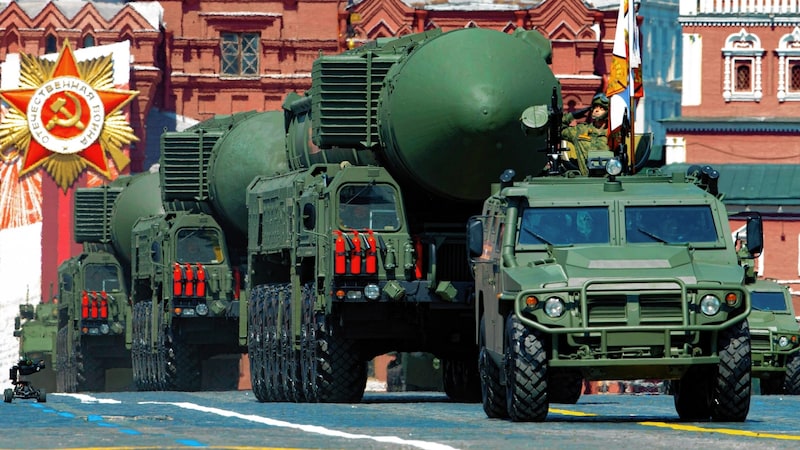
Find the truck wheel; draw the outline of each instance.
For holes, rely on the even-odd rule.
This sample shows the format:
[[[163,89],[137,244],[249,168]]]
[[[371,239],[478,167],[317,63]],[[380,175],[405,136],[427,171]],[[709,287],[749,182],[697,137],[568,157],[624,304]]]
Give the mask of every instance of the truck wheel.
[[[787,362],[786,369],[786,373],[783,385],[784,391],[787,395],[800,395],[800,353],[794,353]]]
[[[277,296],[276,288],[272,286],[267,289],[266,304],[266,321],[264,338],[265,342],[265,373],[267,378],[268,396],[272,402],[282,402],[286,400],[282,387],[283,385],[280,360],[281,354],[281,344],[278,320],[279,314],[279,306]]]
[[[718,421],[741,422],[745,420],[749,411],[751,392],[751,353],[750,336],[748,322],[745,320],[721,332],[718,345],[720,358],[714,391],[714,399],[712,411],[712,419]]]
[[[75,345],[72,353],[76,356],[77,364],[77,385],[78,391],[100,392],[104,391],[105,385],[105,369],[101,360],[95,356],[95,351],[93,351],[91,341],[93,337],[84,336],[80,338],[80,343]]]
[[[57,332],[56,351],[57,354],[56,359],[58,366],[58,370],[56,370],[56,375],[57,391],[67,393],[73,393],[77,391],[77,384],[75,378],[75,367],[72,353],[68,351],[67,341],[68,337],[68,331],[66,326],[62,326]]]
[[[500,368],[491,357],[488,353],[485,344],[485,319],[481,316],[480,327],[480,350],[478,363],[481,385],[481,397],[484,410],[488,418],[508,418],[508,413],[506,403],[505,388],[500,381]]]
[[[175,329],[175,325],[174,321],[171,329],[167,331],[167,337],[168,349],[166,353],[167,359],[167,368],[174,368],[173,389],[180,391],[199,391],[201,387],[201,362],[199,346],[188,343],[184,337],[180,335],[179,331]]]
[[[549,405],[547,393],[547,358],[541,341],[536,331],[530,330],[521,323],[515,314],[511,314],[506,321],[505,367],[506,377],[506,400],[508,414],[512,421],[533,421],[540,422],[545,420],[548,412]]]
[[[264,357],[263,340],[264,326],[264,310],[265,286],[261,285],[251,290],[248,308],[248,356],[250,367],[250,373],[252,390],[258,401],[263,402],[268,401],[263,359]]]
[[[14,395],[13,390],[11,389],[5,389],[4,392],[4,402],[9,403],[11,403],[13,399]]]
[[[316,338],[317,342],[317,354],[320,360],[320,371],[321,379],[319,387],[319,401],[330,403],[357,403],[361,401],[366,386],[367,374],[366,362],[360,360],[355,344],[345,337],[341,336],[334,324],[337,320],[319,315],[317,322]]]
[[[551,368],[550,367],[548,372],[548,395],[550,403],[573,404],[577,403],[581,395],[583,387],[583,377],[579,370],[571,369]]]
[[[39,403],[45,403],[46,401],[46,393],[45,389],[39,389],[37,392],[37,396],[36,396],[38,404]]]
[[[280,316],[281,320],[280,332],[281,352],[280,362],[281,376],[283,382],[282,389],[287,401],[294,402],[302,401],[302,390],[299,373],[298,355],[293,344],[294,342],[294,330],[292,329],[293,319],[293,303],[291,285],[287,284],[278,287],[278,299],[281,310]]]
[[[461,359],[446,359],[442,358],[443,380],[443,385],[446,395],[452,400],[457,402],[472,403],[476,403],[481,399],[480,380],[477,363],[477,359],[469,361]]]
[[[317,315],[314,310],[315,294],[316,291],[315,284],[312,283],[302,286],[302,302],[301,349],[299,358],[300,374],[300,379],[303,398],[305,402],[314,403],[319,402],[319,386],[320,384],[319,369],[321,362],[317,350],[316,329],[317,319]]]
[[[702,367],[691,367],[679,381],[673,381],[671,389],[676,410],[679,416],[682,421],[707,421],[711,415],[711,407],[709,397],[710,385],[709,381],[710,375],[710,370]]]

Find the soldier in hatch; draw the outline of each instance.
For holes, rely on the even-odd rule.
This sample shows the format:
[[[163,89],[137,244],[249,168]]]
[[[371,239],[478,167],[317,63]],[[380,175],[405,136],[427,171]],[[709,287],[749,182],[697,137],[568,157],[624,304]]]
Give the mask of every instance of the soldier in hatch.
[[[607,124],[608,118],[609,100],[603,93],[599,93],[594,96],[591,106],[586,110],[579,111],[575,113],[565,113],[563,116],[561,137],[573,145],[576,155],[577,163],[581,174],[585,176],[589,173],[586,161],[590,150],[609,150],[608,143],[608,131]],[[573,120],[583,117],[588,111],[589,115],[586,121],[570,126]]]

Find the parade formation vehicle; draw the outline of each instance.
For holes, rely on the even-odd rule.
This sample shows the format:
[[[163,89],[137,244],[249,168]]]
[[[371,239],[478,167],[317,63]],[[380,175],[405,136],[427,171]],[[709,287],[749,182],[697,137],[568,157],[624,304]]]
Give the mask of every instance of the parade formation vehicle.
[[[37,384],[44,390],[55,391],[56,387],[56,374],[52,367],[54,359],[55,347],[58,319],[57,300],[46,303],[33,304],[27,303],[19,305],[19,314],[15,319],[14,337],[19,338],[19,355],[27,359],[42,361],[45,367],[39,372]]]
[[[776,395],[781,394],[800,395],[800,327],[795,316],[791,295],[788,288],[771,280],[759,280],[749,286],[752,308],[749,318],[752,344],[753,377],[760,380],[760,390],[762,395]]]
[[[726,211],[716,187],[719,173],[708,167],[691,166],[686,173],[663,174],[657,170],[646,170],[633,175],[618,153],[604,152],[588,166],[607,169],[603,176],[578,177],[569,170],[560,175],[514,180],[513,170],[504,173],[494,193],[486,199],[482,215],[472,219],[468,226],[469,251],[474,270],[476,287],[476,323],[479,338],[483,409],[489,417],[507,417],[515,421],[544,421],[551,403],[576,403],[581,394],[582,380],[618,380],[657,379],[670,380],[676,409],[682,420],[745,421],[749,410],[751,387],[751,338],[747,319],[751,306],[746,269],[762,248],[761,218],[755,214],[747,219],[747,247],[738,254]],[[547,124],[547,114],[541,114],[541,124]]]
[[[108,389],[106,376],[108,369],[129,369],[132,364],[130,349],[131,332],[130,275],[131,229],[140,214],[155,214],[161,210],[158,174],[147,172],[131,176],[122,176],[108,185],[77,189],[75,196],[74,225],[75,241],[82,244],[82,253],[63,261],[58,270],[58,327],[54,367],[59,392],[102,391]],[[115,381],[110,386],[130,385],[129,381]]]

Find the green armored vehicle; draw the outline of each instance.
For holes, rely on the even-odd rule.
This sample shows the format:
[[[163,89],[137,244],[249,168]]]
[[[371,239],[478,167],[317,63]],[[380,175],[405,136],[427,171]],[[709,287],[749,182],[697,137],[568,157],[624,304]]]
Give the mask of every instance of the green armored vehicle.
[[[131,311],[128,293],[130,288],[130,267],[131,229],[139,214],[157,213],[160,209],[158,175],[153,173],[143,173],[131,176],[122,176],[105,186],[78,189],[75,194],[74,225],[75,241],[83,245],[82,253],[63,262],[58,269],[59,282],[58,327],[55,368],[57,372],[57,384],[59,392],[96,391],[127,388],[131,383],[125,371],[133,365],[130,351]]]
[[[726,212],[715,187],[719,174],[709,168],[692,167],[689,174],[660,175],[657,171],[631,175],[619,175],[622,165],[613,157],[607,160],[608,177],[543,177],[514,182],[511,173],[506,173],[497,191],[486,200],[483,214],[468,224],[469,247],[476,279],[476,316],[479,335],[483,407],[488,417],[509,417],[515,421],[544,421],[551,403],[576,403],[581,393],[581,380],[672,379],[676,411],[682,420],[744,421],[749,411],[751,383],[750,335],[747,318],[751,308],[744,267],[737,255]],[[760,215],[747,219],[748,258],[761,251],[762,236]]]
[[[312,89],[304,96],[290,94],[284,102],[289,171],[278,175],[266,174],[255,179],[248,188],[248,280],[250,284],[248,342],[253,390],[260,401],[355,402],[362,398],[366,380],[366,361],[391,351],[431,353],[441,360],[444,391],[453,399],[477,400],[479,389],[473,315],[473,285],[465,251],[464,225],[477,212],[495,173],[510,165],[538,172],[545,164],[545,155],[532,150],[546,145],[544,133],[520,134],[519,116],[529,105],[546,103],[560,86],[547,65],[551,46],[538,32],[505,33],[472,27],[448,32],[438,30],[391,39],[381,39],[342,54],[318,57],[312,68]]]
[[[762,395],[788,394],[793,395],[800,395],[800,327],[796,319],[789,288],[769,280],[760,280],[749,286],[752,308],[749,318],[752,345],[753,377],[760,379],[760,387]]]
[[[53,369],[52,364],[54,353],[58,319],[56,302],[40,303],[36,305],[24,304],[19,305],[19,314],[15,319],[14,336],[19,338],[19,347],[20,355],[35,361],[44,361],[45,369],[40,372],[36,379],[36,385],[47,391],[54,392],[56,388],[56,373]]]

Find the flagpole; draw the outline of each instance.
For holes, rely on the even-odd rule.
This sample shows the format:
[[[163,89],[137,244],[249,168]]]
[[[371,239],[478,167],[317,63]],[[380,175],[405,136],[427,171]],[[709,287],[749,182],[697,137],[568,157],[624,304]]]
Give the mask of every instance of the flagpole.
[[[635,84],[633,63],[631,64],[634,53],[634,46],[638,41],[638,37],[632,34],[638,33],[638,27],[635,27],[636,14],[635,3],[628,4],[628,30],[632,35],[628,36],[628,83],[628,89],[630,89],[629,104],[628,110],[630,115],[629,121],[630,125],[629,137],[630,167],[630,173],[634,175],[636,165],[635,124]]]

